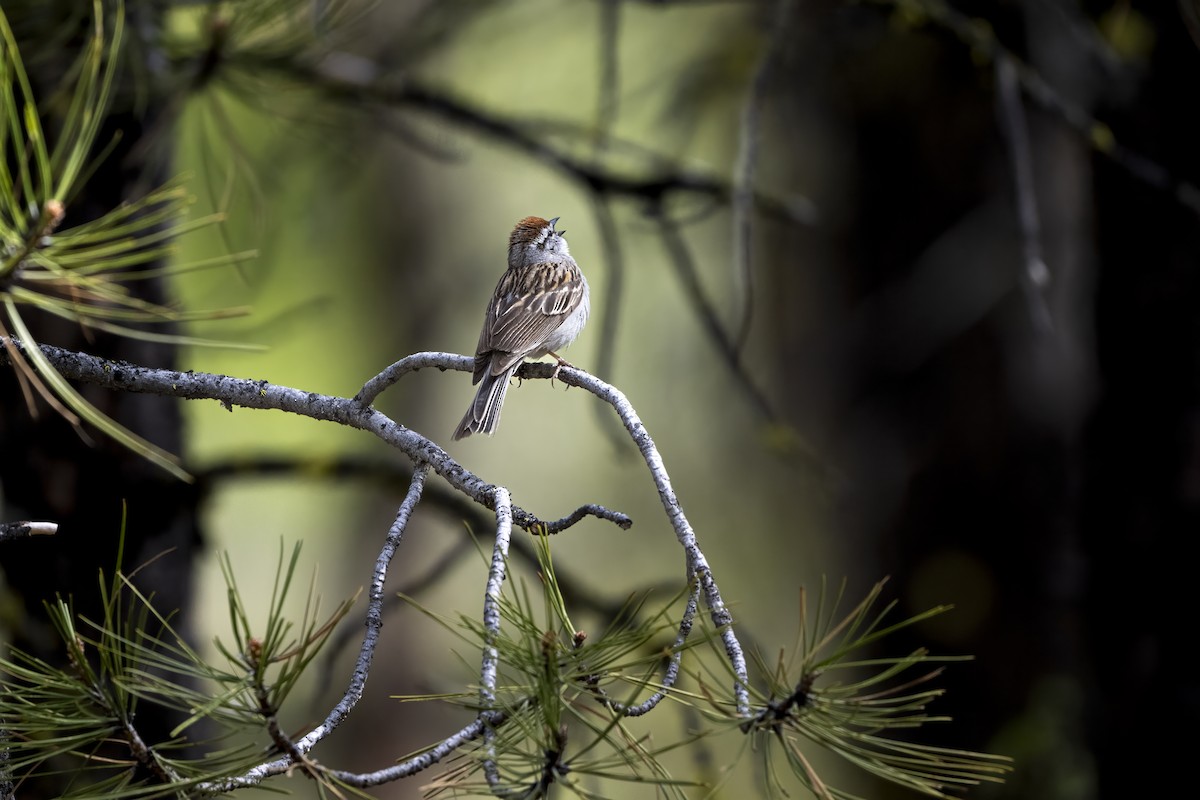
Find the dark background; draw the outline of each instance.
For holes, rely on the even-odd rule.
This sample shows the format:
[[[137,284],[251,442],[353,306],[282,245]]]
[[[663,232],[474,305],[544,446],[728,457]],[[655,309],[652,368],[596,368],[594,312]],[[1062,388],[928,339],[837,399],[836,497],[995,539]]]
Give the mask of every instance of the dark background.
[[[145,291],[199,305],[252,299],[257,323],[232,323],[224,337],[268,340],[272,353],[229,360],[42,325],[42,341],[159,366],[178,364],[342,394],[400,354],[422,349],[469,351],[509,226],[525,214],[558,215],[593,286],[593,318],[572,359],[625,389],[681,476],[677,487],[744,626],[763,640],[782,635],[764,617],[822,574],[847,575],[857,590],[884,576],[906,612],[948,602],[957,610],[890,640],[892,648],[975,654],[939,679],[949,692],[935,706],[955,722],[921,732],[923,740],[1014,756],[1012,779],[978,796],[1082,799],[1162,796],[1175,785],[1192,737],[1172,731],[1196,717],[1200,687],[1186,660],[1200,490],[1200,418],[1197,409],[1200,171],[1194,89],[1200,59],[1193,3],[793,3],[597,2],[401,3],[369,10],[292,63],[258,59],[266,48],[194,10],[191,17],[129,2],[131,46],[107,129],[123,135],[64,224],[81,222],[187,166],[201,206],[229,208],[227,232],[187,246],[193,255],[255,247],[261,259],[206,283],[142,284]],[[314,446],[306,428],[268,428],[269,445],[251,441],[220,409],[190,410],[186,430],[176,403],[89,394],[121,422],[188,457],[202,481],[187,489],[109,443],[89,447],[51,414],[31,422],[9,373],[0,374],[0,508],[3,519],[54,519],[60,538],[0,548],[7,628],[18,642],[47,643],[30,609],[55,591],[83,593],[110,559],[124,499],[137,561],[176,546],[144,579],[187,609],[193,567],[238,512],[206,512],[220,488],[204,474],[249,451],[343,457],[359,446],[334,435]],[[501,435],[460,457],[479,473],[564,509],[598,498],[551,482],[562,472],[616,487],[635,469],[576,396],[513,392]],[[752,250],[753,316],[745,346],[732,356],[741,307],[731,206],[748,91],[759,92]],[[3,3],[38,91],[49,92],[69,63],[49,35],[70,30],[64,4]],[[469,395],[464,386],[422,383],[391,399],[388,413],[443,443]],[[1005,138],[1014,113],[997,90],[1000,63],[1017,63],[1024,145]],[[332,90],[330,52],[362,60],[335,62],[394,92]],[[674,554],[628,567],[632,581],[679,573]],[[663,177],[712,175],[716,191],[664,190]],[[1050,281],[1034,284],[1025,259],[1031,240],[1038,244]],[[1019,150],[1032,164],[1033,195],[1015,189]],[[541,419],[538,403],[571,401],[570,419]],[[1032,240],[1017,211],[1033,198],[1039,230]],[[653,509],[643,490],[618,505]],[[569,451],[562,460],[518,456]]]

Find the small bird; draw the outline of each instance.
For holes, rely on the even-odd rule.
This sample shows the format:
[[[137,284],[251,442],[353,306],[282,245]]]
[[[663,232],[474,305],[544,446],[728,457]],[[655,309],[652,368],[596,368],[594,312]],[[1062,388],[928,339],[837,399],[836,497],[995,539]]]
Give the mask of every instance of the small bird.
[[[557,358],[559,366],[570,365],[555,352],[566,347],[576,339],[588,319],[590,308],[588,284],[576,262],[570,255],[563,231],[553,229],[559,218],[548,220],[531,216],[518,221],[510,236],[507,271],[500,278],[488,306],[475,354],[473,384],[480,384],[474,400],[453,434],[454,441],[476,433],[492,435],[497,427],[510,378],[526,358],[536,359],[548,354]]]

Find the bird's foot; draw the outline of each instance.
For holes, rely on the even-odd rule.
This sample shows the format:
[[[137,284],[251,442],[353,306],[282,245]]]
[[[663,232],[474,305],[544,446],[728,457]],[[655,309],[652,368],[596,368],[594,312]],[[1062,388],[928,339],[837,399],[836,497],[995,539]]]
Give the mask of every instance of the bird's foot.
[[[562,367],[565,366],[571,368],[575,368],[575,366],[552,351],[551,350],[548,354],[556,359],[557,362],[553,371],[550,377],[551,384],[553,387],[553,382]]]

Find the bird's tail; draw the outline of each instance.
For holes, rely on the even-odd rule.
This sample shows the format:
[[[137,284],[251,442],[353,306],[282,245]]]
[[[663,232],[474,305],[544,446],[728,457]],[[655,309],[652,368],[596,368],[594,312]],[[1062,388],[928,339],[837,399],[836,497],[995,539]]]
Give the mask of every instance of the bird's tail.
[[[498,426],[501,411],[510,380],[520,363],[519,362],[498,375],[492,375],[489,371],[484,374],[472,404],[455,430],[452,439],[459,440],[477,432],[491,436]]]

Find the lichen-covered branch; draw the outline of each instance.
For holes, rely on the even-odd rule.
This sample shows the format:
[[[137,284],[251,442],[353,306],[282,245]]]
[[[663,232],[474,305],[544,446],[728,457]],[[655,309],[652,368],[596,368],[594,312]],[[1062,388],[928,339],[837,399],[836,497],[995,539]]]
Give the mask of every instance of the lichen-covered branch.
[[[343,698],[331,711],[325,721],[296,742],[284,756],[259,765],[237,777],[202,785],[201,792],[215,794],[260,784],[265,778],[286,772],[302,759],[307,769],[316,763],[307,761],[307,753],[348,715],[362,695],[382,623],[383,581],[404,530],[423,492],[427,471],[432,470],[460,492],[496,513],[496,542],[485,595],[484,616],[485,643],[481,671],[481,712],[473,722],[419,756],[379,772],[354,774],[319,769],[320,775],[356,786],[374,785],[422,770],[465,743],[483,736],[486,742],[507,716],[494,707],[498,657],[494,642],[499,630],[499,597],[505,574],[513,523],[539,534],[563,530],[589,514],[610,520],[625,528],[629,518],[595,505],[585,505],[563,519],[546,523],[512,505],[506,488],[489,484],[457,463],[439,445],[392,420],[369,404],[404,375],[424,367],[470,371],[472,358],[449,353],[418,353],[396,362],[368,382],[354,399],[297,390],[264,381],[201,373],[154,369],[42,345],[42,353],[64,377],[121,391],[147,393],[191,399],[212,399],[226,406],[282,410],[371,432],[408,456],[415,464],[411,483],[377,561],[368,604],[367,629],[356,667]],[[632,405],[621,391],[580,369],[530,362],[519,369],[518,377],[548,379],[555,375],[566,384],[585,389],[612,406],[647,464],[671,526],[686,555],[688,579],[696,583],[678,632],[676,651],[683,646],[690,631],[700,595],[723,642],[735,679],[733,688],[738,716],[750,716],[746,660],[710,567],[675,494],[661,456]],[[493,758],[484,762],[484,774],[495,787],[499,779]],[[646,712],[661,700],[661,693],[646,706],[621,710],[630,715]],[[673,682],[679,663],[670,663],[664,690]],[[4,347],[20,352],[26,345],[10,339]]]
[[[0,522],[0,543],[37,535],[53,535],[57,533],[58,525],[52,522],[40,521],[22,521],[20,522]]]

